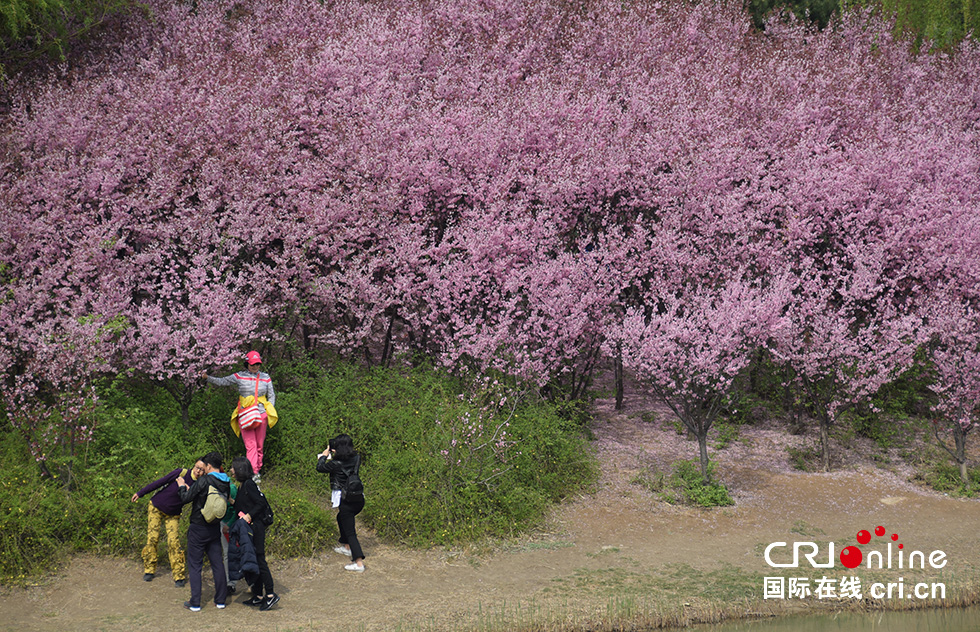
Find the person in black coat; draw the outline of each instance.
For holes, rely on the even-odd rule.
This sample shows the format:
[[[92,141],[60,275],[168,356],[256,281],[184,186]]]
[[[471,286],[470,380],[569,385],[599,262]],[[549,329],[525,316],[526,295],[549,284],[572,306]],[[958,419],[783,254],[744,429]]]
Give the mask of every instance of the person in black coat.
[[[211,566],[215,588],[214,604],[219,609],[225,608],[227,593],[227,581],[222,558],[220,520],[208,522],[202,513],[208,497],[209,488],[213,486],[226,499],[230,493],[230,482],[228,476],[221,472],[222,458],[221,453],[211,452],[200,459],[204,466],[204,474],[190,485],[182,478],[177,478],[178,492],[182,504],[192,504],[187,535],[187,562],[191,591],[190,600],[184,603],[184,607],[196,612],[201,610],[202,581],[201,576],[204,556],[208,558]]]
[[[333,548],[337,553],[350,556],[352,562],[344,567],[347,571],[364,572],[364,555],[357,537],[355,525],[355,516],[363,510],[365,503],[363,493],[347,494],[348,480],[352,473],[359,475],[360,457],[354,450],[351,436],[342,433],[329,441],[329,447],[318,455],[317,472],[329,473],[332,492],[332,505],[338,508],[337,521],[340,534],[339,540],[340,546]]]
[[[261,611],[269,610],[279,602],[280,598],[274,591],[274,582],[266,560],[265,550],[266,530],[267,526],[263,520],[266,512],[267,501],[253,479],[253,470],[248,458],[239,456],[234,459],[231,468],[231,474],[240,484],[235,501],[235,509],[239,517],[251,525],[253,546],[259,569],[258,573],[246,573],[245,578],[252,588],[252,598],[243,602],[247,605],[258,606]]]

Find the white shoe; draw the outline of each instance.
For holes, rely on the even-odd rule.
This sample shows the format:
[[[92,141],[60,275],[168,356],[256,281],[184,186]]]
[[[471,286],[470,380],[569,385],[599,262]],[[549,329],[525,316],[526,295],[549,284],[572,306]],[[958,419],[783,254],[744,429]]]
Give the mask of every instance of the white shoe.
[[[352,563],[345,566],[345,570],[356,572],[362,572],[366,569],[363,565],[359,565],[355,563]]]
[[[334,551],[342,555],[349,557],[351,556],[351,550],[340,546],[338,546],[333,548]]]

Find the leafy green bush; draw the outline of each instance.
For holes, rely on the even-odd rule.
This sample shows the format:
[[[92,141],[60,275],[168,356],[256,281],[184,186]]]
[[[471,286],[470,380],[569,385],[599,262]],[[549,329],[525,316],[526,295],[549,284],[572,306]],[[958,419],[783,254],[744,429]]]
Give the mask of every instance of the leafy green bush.
[[[6,430],[0,434],[0,461],[4,464],[2,481],[0,479],[0,584],[23,583],[30,576],[48,569],[50,565],[65,549],[64,537],[73,523],[66,500],[67,494],[59,483],[42,480],[25,441],[16,433]]]
[[[137,4],[128,0],[4,0],[0,5],[0,78],[4,73],[4,66],[23,62],[45,54],[53,59],[64,59],[66,51],[73,42],[82,38],[107,21],[110,16],[127,10]]]
[[[263,482],[263,491],[274,511],[275,520],[268,532],[268,549],[271,554],[286,557],[309,556],[331,544],[337,538],[337,528],[333,513],[330,511],[329,496],[326,501],[311,494],[306,490]]]
[[[716,441],[715,448],[719,450],[726,448],[730,443],[739,439],[739,426],[726,423],[717,423],[714,428]]]
[[[708,472],[711,482],[705,483],[701,473],[699,463],[694,460],[684,460],[676,463],[674,472],[670,478],[670,483],[676,493],[666,492],[663,497],[665,501],[675,503],[681,498],[685,499],[687,503],[702,507],[729,506],[735,504],[724,485],[714,480],[715,464],[709,461]]]
[[[912,38],[917,50],[924,41],[929,41],[933,47],[943,50],[951,50],[963,39],[969,35],[976,37],[980,34],[980,1],[972,0],[841,0],[841,4],[848,8],[872,8],[883,13],[887,18],[894,18],[896,31]]]
[[[552,404],[518,392],[515,384],[483,377],[466,381],[427,365],[394,369],[369,369],[342,364],[301,390],[281,396],[278,406],[290,411],[289,420],[271,433],[270,454],[279,454],[275,461],[276,475],[327,494],[327,476],[315,473],[316,454],[325,448],[330,437],[342,432],[350,434],[363,458],[362,474],[368,501],[363,517],[379,536],[419,546],[463,541],[489,535],[504,535],[526,527],[541,516],[548,505],[596,477],[596,464],[588,452],[580,424],[560,414]]]

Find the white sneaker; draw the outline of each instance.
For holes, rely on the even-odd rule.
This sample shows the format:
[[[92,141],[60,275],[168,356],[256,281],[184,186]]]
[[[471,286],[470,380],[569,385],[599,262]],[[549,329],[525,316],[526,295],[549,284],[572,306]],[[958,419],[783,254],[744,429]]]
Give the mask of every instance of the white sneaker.
[[[338,546],[333,548],[334,551],[342,555],[344,555],[350,557],[351,553],[350,549],[345,549],[344,547]]]
[[[363,572],[365,569],[365,567],[356,563],[352,563],[345,566],[345,570],[356,572]]]

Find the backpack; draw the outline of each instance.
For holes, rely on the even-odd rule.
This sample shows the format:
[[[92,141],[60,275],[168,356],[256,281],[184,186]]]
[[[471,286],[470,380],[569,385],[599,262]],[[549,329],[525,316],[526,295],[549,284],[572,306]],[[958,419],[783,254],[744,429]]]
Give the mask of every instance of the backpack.
[[[261,522],[267,526],[273,525],[274,519],[274,514],[270,504],[266,498],[264,507],[264,511],[260,517]]]
[[[254,518],[267,526],[273,525],[274,519],[274,514],[270,504],[264,494],[260,489],[258,494],[261,496],[263,503],[263,508],[260,513]]]
[[[349,471],[345,468],[347,475],[346,484],[342,490],[342,497],[349,499],[357,499],[363,497],[364,488],[358,473],[359,467],[359,457]]]
[[[207,523],[211,523],[224,517],[228,509],[229,504],[227,496],[220,492],[214,485],[209,483],[207,490],[207,496],[204,505],[201,510],[202,516]]]

